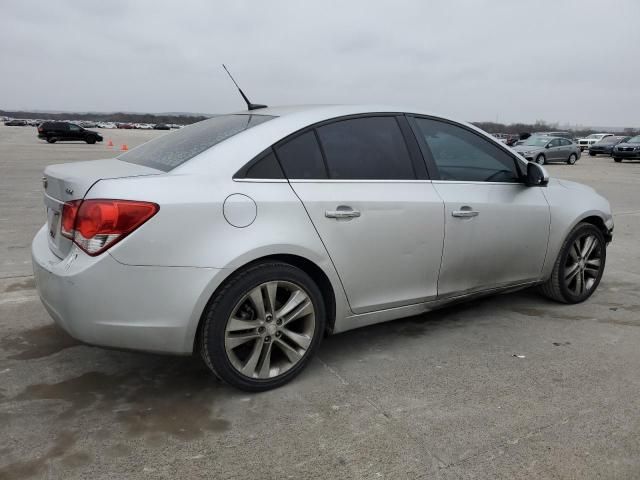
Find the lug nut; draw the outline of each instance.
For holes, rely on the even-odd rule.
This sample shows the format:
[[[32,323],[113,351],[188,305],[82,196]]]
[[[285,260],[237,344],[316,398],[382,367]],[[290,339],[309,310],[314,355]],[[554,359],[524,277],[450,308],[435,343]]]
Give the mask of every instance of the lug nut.
[[[266,336],[264,339],[265,343],[269,343],[271,341],[271,337],[270,336]]]
[[[271,322],[272,320],[272,315],[268,314],[266,316],[266,320],[267,322]]]
[[[278,326],[282,325],[283,321],[282,323],[282,319],[277,319],[276,323]]]
[[[258,328],[258,333],[264,333],[265,329],[265,328],[261,326],[261,327]]]
[[[277,338],[280,338],[281,336],[281,332],[276,332],[276,334],[275,334]]]

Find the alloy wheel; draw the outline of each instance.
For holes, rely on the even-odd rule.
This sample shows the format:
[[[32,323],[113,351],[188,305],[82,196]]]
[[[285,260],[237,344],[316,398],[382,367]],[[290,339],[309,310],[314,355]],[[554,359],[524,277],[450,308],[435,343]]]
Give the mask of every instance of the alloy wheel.
[[[312,343],[315,330],[315,310],[310,295],[300,286],[288,281],[269,281],[261,284],[249,291],[235,306],[225,328],[225,351],[232,366],[241,374],[247,377],[261,379],[269,379],[282,375],[301,361]]]
[[[567,289],[570,293],[578,297],[583,295],[591,291],[598,280],[602,266],[602,246],[600,240],[590,232],[576,238],[569,250],[566,260],[564,272],[564,282]]]

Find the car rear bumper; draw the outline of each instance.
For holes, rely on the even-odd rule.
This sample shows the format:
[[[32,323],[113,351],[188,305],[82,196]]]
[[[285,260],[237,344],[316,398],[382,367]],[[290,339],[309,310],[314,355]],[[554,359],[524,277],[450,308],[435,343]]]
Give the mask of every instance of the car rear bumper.
[[[212,291],[212,285],[221,270],[208,268],[137,266],[125,265],[117,261],[108,253],[95,257],[90,257],[74,247],[66,258],[62,260],[53,254],[48,245],[48,231],[45,225],[37,234],[32,243],[32,261],[37,288],[42,302],[54,321],[74,338],[91,345],[173,354],[191,354],[198,321]]]

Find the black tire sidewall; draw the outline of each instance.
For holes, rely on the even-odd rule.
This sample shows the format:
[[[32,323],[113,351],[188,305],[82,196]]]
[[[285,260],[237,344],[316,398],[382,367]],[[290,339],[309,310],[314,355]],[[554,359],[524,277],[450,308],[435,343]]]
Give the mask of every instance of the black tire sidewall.
[[[248,391],[262,391],[278,387],[290,381],[302,371],[313,356],[324,334],[326,319],[326,311],[321,291],[315,283],[306,273],[294,266],[283,263],[270,263],[255,266],[237,274],[227,282],[226,286],[212,299],[205,312],[202,342],[203,354],[216,375],[233,386]],[[237,302],[251,290],[261,284],[273,280],[289,281],[302,287],[310,297],[315,310],[315,327],[313,339],[303,359],[284,374],[273,379],[256,379],[247,377],[237,372],[228,358],[225,347],[225,331],[228,320]]]
[[[546,163],[546,159],[544,155],[542,154],[541,154],[537,156],[535,162],[539,164],[539,165],[543,165]]]
[[[558,268],[559,285],[562,296],[570,303],[579,303],[584,301],[590,297],[597,289],[603,275],[606,264],[606,242],[603,233],[594,225],[584,223],[577,226],[568,237],[563,247]],[[594,285],[588,292],[583,293],[583,295],[577,296],[570,292],[564,281],[565,271],[565,266],[569,251],[575,240],[586,233],[592,233],[597,237],[600,244],[601,254],[601,262],[602,264]]]

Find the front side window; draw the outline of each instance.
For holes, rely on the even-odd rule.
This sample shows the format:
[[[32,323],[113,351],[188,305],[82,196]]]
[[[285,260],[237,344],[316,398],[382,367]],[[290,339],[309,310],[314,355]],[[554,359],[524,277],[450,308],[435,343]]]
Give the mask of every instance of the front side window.
[[[423,138],[435,163],[442,180],[461,181],[519,182],[520,179],[514,158],[488,140],[464,128],[446,122],[423,118],[416,118],[417,134]],[[538,138],[531,141],[537,142]]]
[[[68,124],[69,130],[73,132],[77,132],[81,130],[82,129],[78,126],[74,124]]]
[[[409,152],[396,118],[392,116],[366,117],[342,120],[318,127],[317,132],[325,156],[330,179],[358,179],[367,180],[376,179],[391,180],[412,179],[416,178]]]
[[[560,139],[554,139],[550,142],[549,143],[549,147],[556,147],[560,146]]]
[[[120,160],[161,170],[166,172],[173,169],[215,145],[243,131],[275,118],[274,116],[247,114],[239,114],[235,115],[223,115],[199,122],[167,134],[146,143],[116,158]]]

